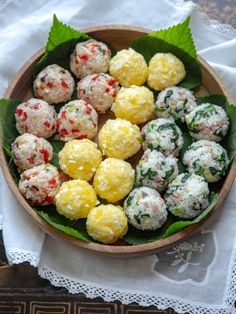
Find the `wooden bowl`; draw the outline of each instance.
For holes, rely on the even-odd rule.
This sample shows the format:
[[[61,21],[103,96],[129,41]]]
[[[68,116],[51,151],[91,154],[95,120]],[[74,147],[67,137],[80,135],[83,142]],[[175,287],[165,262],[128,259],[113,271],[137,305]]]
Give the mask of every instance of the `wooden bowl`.
[[[128,245],[106,245],[84,242],[58,231],[41,218],[35,212],[20,193],[17,186],[14,181],[8,168],[7,161],[1,145],[0,152],[1,165],[5,177],[16,198],[33,220],[37,226],[53,237],[59,240],[76,245],[78,249],[83,248],[98,253],[102,253],[110,256],[129,257],[149,255],[173,245],[191,235],[212,215],[220,208],[230,189],[235,178],[236,164],[236,160],[232,163],[227,176],[219,192],[219,199],[213,210],[202,221],[187,228],[167,238],[153,242],[134,246]],[[102,26],[85,29],[83,31],[94,37],[111,44],[114,48],[118,49],[127,48],[136,39],[145,34],[150,32],[149,30],[140,28],[114,25],[115,26]],[[15,76],[11,82],[5,94],[5,98],[26,100],[32,97],[30,86],[31,77],[35,66],[37,62],[44,53],[44,49],[41,49],[32,56],[24,65]],[[225,95],[230,103],[234,102],[221,81],[212,69],[203,59],[199,57],[202,74],[202,86],[198,89],[197,94],[200,95],[221,94]]]

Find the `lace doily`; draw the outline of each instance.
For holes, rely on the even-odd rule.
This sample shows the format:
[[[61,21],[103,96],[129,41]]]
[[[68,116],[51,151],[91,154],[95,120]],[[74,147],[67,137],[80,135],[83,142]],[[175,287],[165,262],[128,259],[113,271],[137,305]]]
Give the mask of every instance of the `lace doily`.
[[[39,263],[39,256],[36,254],[35,253],[17,249],[13,250],[6,250],[6,256],[9,263],[10,264],[19,264],[25,262],[29,262],[31,266],[37,267]]]

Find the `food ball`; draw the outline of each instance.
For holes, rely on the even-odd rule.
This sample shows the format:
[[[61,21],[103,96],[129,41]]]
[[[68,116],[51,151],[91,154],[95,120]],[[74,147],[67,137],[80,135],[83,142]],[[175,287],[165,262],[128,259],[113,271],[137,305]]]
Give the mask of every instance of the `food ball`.
[[[191,135],[193,137],[196,139],[202,139],[211,140],[217,142],[221,141],[226,134],[229,128],[230,123],[226,113],[222,107],[213,104],[207,103],[203,103],[195,108],[195,109],[186,116],[186,122]]]
[[[157,190],[162,193],[166,188],[169,182],[171,182],[178,174],[178,170],[177,159],[171,155],[166,157],[160,152],[153,150],[147,149],[144,153],[136,168],[136,179],[135,181],[137,186],[143,186],[152,188]]]
[[[122,86],[127,87],[133,85],[137,85],[139,86],[144,84],[147,78],[147,74],[148,70],[146,62],[143,56],[137,52],[130,48],[128,50],[126,49],[117,52],[117,54],[111,59],[110,66],[109,70],[111,74]]]
[[[166,192],[164,197],[168,210],[174,215],[180,218],[184,218],[189,219],[193,218],[199,215],[202,211],[208,207],[209,203],[209,190],[208,185],[205,181],[203,177],[193,174],[185,173],[181,173],[169,184]]]
[[[96,170],[102,159],[102,153],[97,149],[97,145],[93,142],[84,138],[83,140],[72,140],[66,143],[62,150],[58,153],[60,168],[73,179],[79,179],[83,180],[88,181],[92,178]]]
[[[65,102],[70,100],[74,90],[74,84],[75,86],[74,80],[70,72],[60,66],[56,64],[51,64],[53,65],[49,65],[40,72],[35,79],[33,87],[35,96],[42,99],[50,104],[57,104],[61,102]]]
[[[126,159],[134,155],[141,147],[141,142],[142,140],[139,128],[135,125],[132,124],[128,121],[120,119],[114,120],[108,119],[101,129],[98,135],[98,140],[100,149],[101,149],[103,154],[109,157],[113,157],[122,159]]]
[[[77,179],[78,180],[71,180],[63,183],[55,197],[55,203],[58,213],[72,220],[76,220],[82,218],[86,218],[88,215],[91,209],[95,207],[97,200],[95,192],[92,186],[88,183],[86,181]]]
[[[20,172],[33,167],[44,163],[48,163],[53,157],[53,149],[51,145],[48,141],[43,138],[40,138],[32,134],[24,133],[16,138],[12,145],[12,152],[13,160],[19,171]]]
[[[226,173],[228,165],[229,165],[229,161],[226,150],[219,144],[211,141],[205,140],[199,140],[188,147],[183,157],[183,162],[186,167],[190,173],[192,173],[203,176],[207,182],[216,182],[220,180]]]
[[[91,105],[86,102],[82,100],[75,100],[68,103],[61,108],[57,119],[57,123],[59,135],[60,140],[65,141],[69,141],[73,139],[82,139],[86,138],[91,139],[95,137],[97,133],[98,117],[97,113]]]
[[[118,93],[113,106],[112,110],[115,114],[116,118],[120,118],[123,119],[128,120],[132,123],[136,124],[143,123],[151,119],[154,112],[154,97],[152,92],[147,88],[143,86],[142,87],[138,86],[132,86],[128,88],[122,88]]]
[[[139,187],[141,188],[136,188],[131,192],[127,198],[124,203],[124,211],[128,218],[129,223],[133,226],[138,229],[152,231],[150,230],[155,230],[159,228],[163,225],[167,218],[167,212],[165,202],[157,191],[148,187]]]
[[[41,205],[48,205],[53,202],[54,198],[58,191],[60,186],[59,174],[57,168],[50,164],[40,164],[42,165],[35,166],[31,168],[26,170],[20,175],[19,188],[20,191],[29,203],[32,205],[40,206]]]
[[[90,103],[97,112],[102,114],[109,110],[111,106],[114,101],[116,96],[119,89],[119,85],[117,81],[111,76],[102,72],[101,74],[95,74],[89,75],[85,77],[78,82],[77,88],[78,98],[86,101]]]
[[[17,106],[15,115],[16,123],[16,128],[20,134],[26,133],[30,133],[35,135],[41,137],[47,138],[52,136],[56,131],[56,121],[57,115],[54,107],[49,105],[46,101],[33,98],[27,101],[22,103]]]
[[[108,158],[101,162],[101,163],[97,169],[93,182],[94,188],[98,196],[112,203],[116,202],[124,198],[131,190],[133,186],[134,178],[134,171],[129,163],[119,159],[113,158]]]
[[[97,41],[93,39],[88,40],[83,42],[79,42],[76,46],[71,56],[70,61],[70,68],[77,78],[82,78],[86,76],[91,74],[107,72],[110,64],[111,52],[107,45],[101,42]]]
[[[162,90],[168,87],[176,85],[182,81],[186,77],[186,73],[184,65],[176,56],[170,53],[156,53],[151,59],[149,63],[148,72],[148,77],[147,81],[150,87],[156,90]]]
[[[142,129],[141,134],[143,138],[143,147],[145,151],[148,148],[152,150],[155,149],[161,152],[166,156],[173,154],[175,157],[179,155],[179,151],[180,151],[183,145],[183,137],[180,128],[176,125],[172,119],[158,118],[160,119],[153,120],[147,123]]]
[[[196,99],[191,91],[181,87],[173,87],[169,87],[159,93],[157,100],[155,104],[155,110],[158,117],[167,118],[171,116],[174,120],[178,120],[185,123],[185,115],[189,113],[196,108],[197,104],[196,103]]]
[[[127,233],[128,229],[128,222],[123,210],[120,206],[116,206],[110,204],[106,205],[101,205],[92,209],[89,214],[86,222],[86,226],[88,234],[95,240],[101,242],[105,244],[110,244],[116,242],[118,239],[123,237]]]

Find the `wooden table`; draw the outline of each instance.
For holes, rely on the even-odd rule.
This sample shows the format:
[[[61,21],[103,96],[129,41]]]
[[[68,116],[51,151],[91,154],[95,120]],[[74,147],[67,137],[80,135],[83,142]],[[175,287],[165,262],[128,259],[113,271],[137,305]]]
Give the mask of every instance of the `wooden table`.
[[[176,313],[173,309],[159,310],[152,306],[147,308],[141,307],[136,304],[127,305],[123,305],[119,302],[104,302],[101,298],[91,299],[86,298],[83,294],[70,295],[65,288],[54,288],[48,280],[44,280],[39,277],[36,269],[26,264],[14,266],[8,265],[4,250],[2,235],[0,231],[0,314],[24,314],[28,313],[33,314],[49,314],[53,313],[66,314],[131,314],[139,313],[150,314],[172,314]],[[202,0],[197,0],[203,10],[212,18],[216,18],[221,21],[232,25],[236,28],[236,11],[235,0],[212,0],[208,1]]]

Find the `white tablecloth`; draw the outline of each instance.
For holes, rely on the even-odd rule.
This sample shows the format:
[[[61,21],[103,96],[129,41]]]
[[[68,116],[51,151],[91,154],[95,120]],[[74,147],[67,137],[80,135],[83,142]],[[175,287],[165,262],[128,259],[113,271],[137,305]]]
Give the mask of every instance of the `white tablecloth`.
[[[37,228],[17,202],[9,190],[3,178],[1,177],[0,192],[1,190],[0,211],[3,216],[3,234],[7,257],[10,263],[18,263],[27,261],[38,268],[40,276],[49,279],[53,285],[66,287],[71,293],[83,292],[89,297],[102,296],[106,301],[119,300],[124,303],[137,302],[141,305],[155,305],[161,309],[172,307],[180,313],[233,313],[234,300],[236,299],[236,248],[235,244],[236,218],[236,186],[235,183],[222,209],[204,225],[194,237],[160,254],[128,260],[103,257],[54,240]],[[142,26],[153,30],[166,27],[182,21],[191,13],[191,26],[197,49],[201,56],[207,59],[223,79],[236,101],[236,29],[210,20],[193,3],[180,0],[164,0],[160,1],[146,0],[120,0],[116,2],[111,0],[49,1],[14,0],[0,2],[0,97],[3,95],[9,81],[22,64],[38,49],[45,45],[53,13],[57,14],[58,18],[78,29],[92,25],[107,24],[124,24]]]

